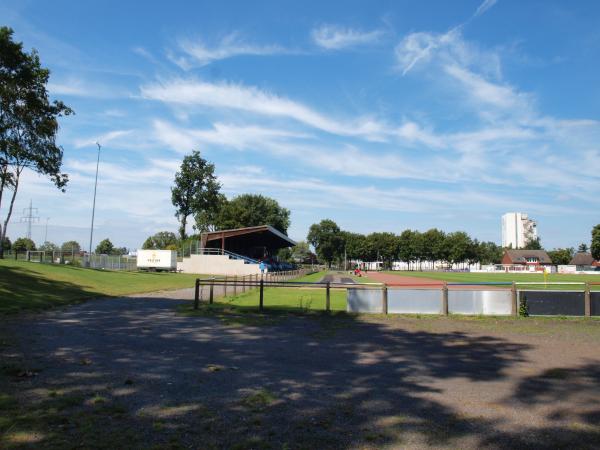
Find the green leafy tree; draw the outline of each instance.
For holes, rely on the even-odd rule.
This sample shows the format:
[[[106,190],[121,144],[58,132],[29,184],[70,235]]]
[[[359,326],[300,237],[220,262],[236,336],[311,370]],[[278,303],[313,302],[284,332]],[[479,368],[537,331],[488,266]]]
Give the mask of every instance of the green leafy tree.
[[[591,251],[593,258],[600,261],[600,224],[598,224],[592,229],[591,250]]]
[[[193,151],[191,155],[185,156],[179,170],[175,176],[174,185],[171,190],[172,198],[172,202],[176,209],[175,215],[180,222],[179,233],[180,240],[186,239],[186,226],[189,215],[201,216],[203,214],[210,215],[219,205],[219,194],[220,186],[214,173],[214,165],[201,157],[199,151]]]
[[[341,231],[341,235],[343,239],[344,243],[344,247],[348,260],[365,260],[369,251],[367,242],[367,238],[362,234],[345,231]]]
[[[377,233],[372,233],[366,236],[366,241],[369,252],[370,259],[375,260],[382,261],[385,268],[391,268],[393,260],[398,257],[399,249],[399,239],[395,234],[388,232],[375,232]]]
[[[20,252],[28,250],[36,250],[36,246],[35,244],[31,239],[27,238],[17,238],[19,239],[15,240],[12,246],[12,250],[19,252],[20,250]]]
[[[527,242],[524,248],[524,249],[529,250],[542,250],[543,248],[541,244],[541,241],[539,237],[534,238],[536,239],[532,239]]]
[[[576,251],[583,253],[587,253],[589,250],[588,245],[584,243],[582,243],[578,246],[578,250]]]
[[[45,241],[38,249],[38,250],[48,252],[52,252],[58,250],[59,250],[58,246],[55,244],[49,241]]]
[[[47,87],[50,71],[42,66],[37,52],[33,49],[29,54],[23,50],[23,43],[13,42],[13,30],[7,27],[0,27],[0,206],[6,213],[3,223],[0,227],[0,243],[4,240],[23,172],[26,168],[41,175],[48,176],[55,185],[64,192],[69,177],[61,172],[63,149],[55,143],[59,127],[58,117],[72,114],[72,110],[60,101],[50,102]],[[10,195],[8,206],[3,205],[4,194]],[[0,258],[3,258],[3,246],[0,246]]]
[[[457,264],[465,262],[469,259],[470,251],[473,247],[473,242],[467,233],[458,231],[447,234],[448,260],[454,264]]]
[[[293,262],[300,263],[310,263],[311,261],[312,252],[310,251],[310,247],[308,243],[304,241],[299,241],[292,249],[292,258]]]
[[[344,242],[340,229],[334,221],[329,219],[323,219],[320,223],[311,225],[307,238],[307,240],[315,249],[319,259],[325,262],[328,266],[330,268],[333,261],[337,259],[342,255]]]
[[[503,253],[502,247],[492,242],[479,242],[476,249],[477,255],[477,259],[480,263],[485,265],[490,264],[499,264],[501,261]]]
[[[234,198],[223,205],[220,210],[217,216],[217,228],[218,230],[264,225],[270,225],[282,233],[287,234],[287,230],[290,224],[290,211],[282,206],[274,199],[260,195],[250,194],[244,194]]]
[[[60,249],[64,252],[71,252],[75,254],[79,253],[81,251],[81,247],[79,243],[77,241],[71,240],[72,241],[67,241],[62,244]]]
[[[106,238],[99,243],[96,248],[95,251],[96,254],[104,254],[108,255],[112,254],[113,250],[114,250],[114,246],[111,241],[107,238]]]
[[[142,249],[167,249],[168,246],[175,246],[177,249],[177,236],[173,232],[165,231],[161,231],[147,238],[143,244]]]
[[[277,255],[277,257],[279,261],[288,262],[293,262],[292,252],[291,248],[286,247],[278,250]]]
[[[224,194],[219,193],[214,197],[214,201],[211,207],[194,213],[194,219],[195,223],[193,227],[195,231],[203,232],[216,231],[220,212],[227,204],[227,199]]]
[[[125,247],[114,247],[111,252],[110,254],[116,256],[122,256],[128,254],[129,250]]]
[[[3,250],[10,250],[12,245],[12,244],[9,238],[7,237],[6,237],[0,242],[2,242],[2,246]]]
[[[553,263],[557,265],[568,265],[572,259],[575,253],[573,248],[559,248],[549,251],[548,250],[548,254]]]
[[[409,271],[411,262],[417,260],[415,247],[416,243],[416,238],[419,232],[410,230],[404,230],[400,235],[398,240],[399,246],[399,252],[398,256],[400,260],[407,263]]]

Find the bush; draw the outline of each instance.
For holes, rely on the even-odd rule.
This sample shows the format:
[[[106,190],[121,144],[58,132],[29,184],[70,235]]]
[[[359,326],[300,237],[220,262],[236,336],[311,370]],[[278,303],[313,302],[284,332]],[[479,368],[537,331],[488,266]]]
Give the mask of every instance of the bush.
[[[522,317],[528,317],[529,315],[529,311],[528,306],[527,299],[526,295],[523,295],[520,300],[519,307],[519,315]]]

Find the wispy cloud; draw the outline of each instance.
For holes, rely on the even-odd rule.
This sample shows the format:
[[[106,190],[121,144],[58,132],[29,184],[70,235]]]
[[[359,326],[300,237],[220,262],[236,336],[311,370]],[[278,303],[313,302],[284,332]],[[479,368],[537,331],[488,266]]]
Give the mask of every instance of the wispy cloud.
[[[345,48],[368,44],[376,42],[380,40],[384,33],[382,30],[363,31],[337,25],[323,25],[318,28],[312,29],[311,36],[316,45],[328,50],[337,50]]]
[[[230,83],[211,83],[199,80],[189,79],[173,79],[164,83],[155,83],[141,86],[141,94],[143,98],[174,104],[239,110],[251,113],[275,117],[285,117],[326,132],[334,134],[350,136],[360,136],[373,140],[381,140],[386,132],[387,127],[372,117],[363,117],[346,121],[342,121],[331,118],[299,102],[253,87]]]
[[[497,0],[484,0],[479,6],[474,14],[474,17],[477,17],[483,14],[491,8],[497,3]]]
[[[223,37],[215,45],[210,45],[201,39],[192,39],[188,38],[180,39],[178,43],[178,50],[184,54],[182,55],[172,51],[168,53],[169,59],[183,69],[187,70],[193,67],[204,66],[216,61],[244,55],[260,56],[280,54],[290,52],[279,45],[264,45],[248,42],[237,32],[233,32]]]

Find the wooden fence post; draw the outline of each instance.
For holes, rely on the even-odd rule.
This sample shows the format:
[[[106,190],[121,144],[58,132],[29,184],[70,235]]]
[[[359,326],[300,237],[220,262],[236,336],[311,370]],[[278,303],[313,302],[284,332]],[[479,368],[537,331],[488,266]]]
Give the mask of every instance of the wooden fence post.
[[[263,293],[264,289],[264,285],[263,278],[261,278],[260,281],[260,286],[259,305],[259,311],[262,312],[263,310],[263,305],[264,295]]]
[[[585,316],[590,318],[591,314],[591,297],[590,286],[589,282],[586,282],[585,285],[584,297],[585,307]]]
[[[211,304],[213,303],[214,293],[214,278],[211,279],[209,294],[209,304]]]
[[[194,305],[194,309],[197,310],[199,305],[199,293],[200,283],[199,279],[196,279],[195,284],[195,288]]]
[[[384,285],[382,289],[382,313],[386,315],[388,314],[388,292],[387,285]]]
[[[517,293],[516,284],[517,283],[513,282],[511,288],[511,312],[512,316],[518,316],[519,312],[518,303],[518,297]]]
[[[329,280],[326,284],[326,311],[329,312],[330,312],[331,308],[330,307],[330,284]]]
[[[224,297],[227,297],[227,292],[228,280],[228,276],[226,275],[225,274],[223,286],[224,288]]]
[[[233,295],[236,296],[237,296],[237,275],[235,275],[233,281]]]
[[[449,314],[448,295],[448,286],[447,282],[443,282],[442,293],[442,311],[443,315],[447,316]]]

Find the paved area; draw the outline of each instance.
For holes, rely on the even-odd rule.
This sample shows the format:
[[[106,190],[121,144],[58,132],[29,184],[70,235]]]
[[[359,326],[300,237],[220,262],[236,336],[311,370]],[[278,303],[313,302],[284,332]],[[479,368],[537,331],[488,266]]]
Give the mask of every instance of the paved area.
[[[565,322],[538,322],[511,321],[360,317],[224,315],[186,316],[176,312],[178,305],[189,304],[190,290],[96,301],[29,317],[4,320],[1,324],[14,338],[16,345],[3,350],[2,361],[17,360],[35,374],[13,379],[4,387],[32,406],[54,396],[81,395],[84,403],[56,410],[51,432],[63,439],[65,448],[89,448],[111,437],[126,436],[129,448],[167,447],[198,448],[348,449],[369,448],[596,448],[600,447],[600,321],[589,321],[580,330]],[[104,415],[95,414],[92,421],[83,425],[77,419],[97,407],[94,399],[104,398]],[[37,446],[45,444],[43,434]]]

